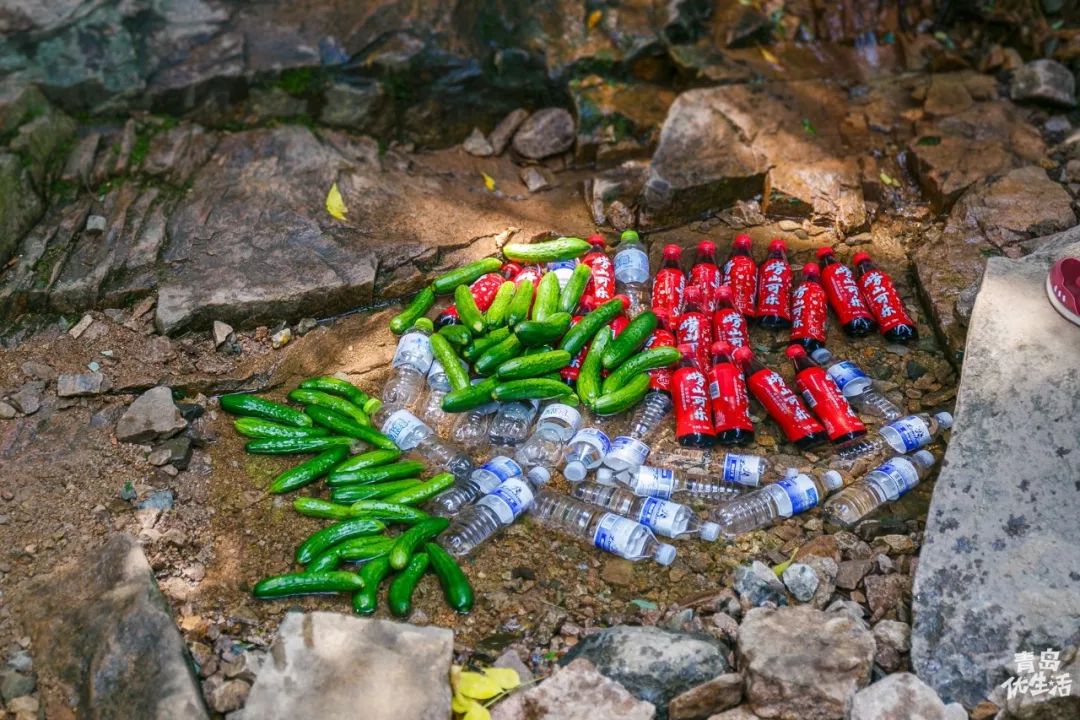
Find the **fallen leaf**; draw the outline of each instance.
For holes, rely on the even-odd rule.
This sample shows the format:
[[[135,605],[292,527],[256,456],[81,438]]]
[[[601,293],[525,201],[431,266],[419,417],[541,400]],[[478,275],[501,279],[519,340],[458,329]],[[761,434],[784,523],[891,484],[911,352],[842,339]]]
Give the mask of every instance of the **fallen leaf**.
[[[521,682],[517,671],[510,668],[489,667],[484,670],[483,674],[496,683],[504,691],[510,690],[519,686]]]
[[[920,138],[917,142],[918,145],[933,146],[939,145],[941,142],[941,136],[925,136]]]
[[[803,131],[810,135],[817,135],[816,129],[809,119],[803,118],[801,122]]]
[[[651,601],[643,599],[633,599],[628,602],[634,605],[643,610],[654,610],[658,609],[658,605]]]
[[[599,24],[603,17],[603,12],[597,8],[589,14],[587,20],[587,26],[589,30],[593,29]]]
[[[464,715],[462,720],[490,720],[491,716],[489,710],[474,699]]]
[[[774,573],[779,578],[787,568],[793,563],[797,550],[797,548],[791,555],[788,560],[775,566],[772,568]]]
[[[460,673],[456,687],[457,692],[469,698],[478,699],[488,699],[501,693],[502,689],[498,682],[481,673],[465,671]]]
[[[452,708],[453,712],[460,714],[466,713],[475,701],[465,697],[459,693],[455,693],[452,697]]]
[[[333,183],[326,198],[326,209],[331,216],[338,220],[345,220],[347,211],[343,198],[336,183]]]
[[[883,184],[888,185],[899,187],[900,183],[896,180],[883,171],[880,171],[879,178]]]
[[[485,187],[489,191],[494,192],[496,187],[496,182],[492,177],[485,173],[481,172]]]
[[[762,47],[758,47],[762,56],[766,61],[775,66],[780,67],[780,62],[778,58],[768,50]]]

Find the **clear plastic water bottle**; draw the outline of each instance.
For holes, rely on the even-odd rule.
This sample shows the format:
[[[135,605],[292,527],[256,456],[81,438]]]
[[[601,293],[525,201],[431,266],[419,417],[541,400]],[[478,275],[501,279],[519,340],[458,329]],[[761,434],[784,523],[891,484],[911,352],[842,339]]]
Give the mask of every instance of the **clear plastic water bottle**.
[[[541,413],[531,436],[517,451],[515,458],[525,469],[540,466],[550,469],[557,467],[567,443],[580,426],[581,416],[578,410],[568,405],[556,402],[546,406]]]
[[[614,258],[616,291],[627,296],[629,300],[629,306],[626,313],[631,319],[636,317],[649,307],[650,297],[650,273],[648,257],[645,247],[636,231],[627,230],[622,233],[619,246]]]
[[[432,363],[427,376],[428,393],[420,413],[421,419],[438,433],[451,423],[451,415],[442,410],[442,400],[451,388],[447,375],[440,362],[436,359]]]
[[[567,480],[571,482],[581,482],[589,472],[599,466],[605,456],[610,452],[611,446],[609,438],[602,430],[591,427],[579,430],[571,439],[566,451],[563,473]]]
[[[550,272],[554,272],[559,283],[560,291],[564,290],[573,274],[578,261],[572,260],[555,261],[547,263],[546,269]]]
[[[490,492],[507,480],[522,474],[522,468],[511,458],[504,456],[496,456],[471,472],[467,479],[457,481],[454,485],[433,498],[428,505],[429,511],[438,516],[447,517],[455,515],[464,507],[470,504],[478,498]]]
[[[811,358],[817,363],[825,367],[827,373],[856,411],[876,416],[888,421],[895,420],[903,416],[903,411],[873,387],[873,381],[852,361],[837,361],[828,349],[821,347],[811,353]]]
[[[532,506],[537,491],[549,481],[550,475],[547,469],[538,466],[530,470],[526,476],[510,478],[479,499],[474,506],[466,508],[440,537],[438,541],[449,553],[457,557],[465,556],[496,533],[500,529],[511,524]]]
[[[860,437],[837,446],[836,455],[840,465],[846,465],[862,459],[881,460],[893,455],[907,454],[925,447],[938,437],[942,431],[951,427],[953,423],[953,416],[947,412],[939,412],[932,416],[925,413],[902,417],[878,428],[877,432]]]
[[[934,454],[925,450],[921,450],[909,456],[897,456],[885,462],[828,500],[822,509],[828,521],[849,529],[886,503],[894,501],[917,485],[929,472],[935,462]]]
[[[548,491],[542,491],[537,495],[531,515],[542,526],[562,531],[569,535],[587,540],[600,549],[633,561],[650,558],[662,565],[668,565],[675,559],[676,549],[672,545],[659,542],[648,528],[637,522],[573,498]]]
[[[650,454],[649,441],[655,436],[663,422],[672,411],[673,403],[669,392],[661,389],[651,389],[638,405],[631,420],[626,434],[616,437],[607,456],[603,460],[604,465],[618,472],[643,465]]]
[[[747,486],[733,481],[732,476],[709,474],[677,474],[674,470],[644,465],[617,475],[613,475],[613,479],[626,487],[637,496],[670,499],[673,495],[684,493],[694,497],[714,501],[728,500],[737,496],[746,490]],[[597,480],[602,483],[610,482],[607,468],[598,471]]]
[[[435,326],[428,318],[420,318],[414,324],[399,340],[391,365],[392,371],[384,386],[382,394],[383,410],[392,411],[401,408],[414,408],[423,391],[426,377],[434,360],[429,338]]]
[[[376,414],[375,420],[380,424],[382,432],[386,435],[404,452],[414,451],[433,465],[440,467],[454,474],[456,478],[461,479],[468,477],[474,466],[470,458],[459,448],[440,439],[433,430],[405,408],[388,411],[385,407]]]
[[[491,421],[498,409],[499,405],[495,400],[458,415],[458,419],[452,433],[452,439],[470,453],[476,454],[488,446]],[[477,378],[472,381],[473,385],[484,382],[484,378]]]
[[[833,470],[824,472],[819,480],[793,470],[787,477],[726,503],[712,512],[709,517],[720,526],[721,534],[730,539],[744,533],[769,526],[778,520],[806,511],[820,504],[828,494],[842,488],[843,482],[841,475]]]
[[[696,534],[706,541],[715,541],[719,535],[719,526],[715,523],[702,520],[686,505],[655,497],[638,497],[625,488],[592,482],[584,482],[572,487],[572,496],[591,504],[600,506],[613,512],[641,523],[659,535],[672,538]]]
[[[536,417],[540,402],[536,400],[526,400],[524,401],[509,401],[500,403],[491,423],[489,431],[489,440],[493,445],[514,447],[523,443],[527,438],[532,421]]]

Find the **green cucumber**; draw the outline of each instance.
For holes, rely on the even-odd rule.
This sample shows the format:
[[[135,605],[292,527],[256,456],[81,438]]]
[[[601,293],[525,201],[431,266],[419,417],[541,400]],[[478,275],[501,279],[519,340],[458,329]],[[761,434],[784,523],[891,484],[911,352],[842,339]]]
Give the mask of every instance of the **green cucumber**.
[[[509,243],[502,247],[503,255],[510,260],[524,264],[544,263],[577,258],[590,250],[591,246],[588,242],[580,238],[572,237],[561,237],[557,239],[536,243]]]
[[[504,340],[486,351],[474,362],[474,368],[479,375],[486,376],[491,375],[504,362],[520,354],[523,348],[522,344],[515,335],[511,335]]]
[[[323,408],[352,419],[356,423],[367,426],[371,426],[371,421],[367,414],[359,407],[345,399],[322,391],[305,389],[296,389],[289,393],[289,399],[301,405]]]
[[[362,409],[373,399],[365,392],[348,381],[330,376],[322,376],[306,380],[299,385],[299,389],[316,390],[340,396],[346,399]]]
[[[342,463],[337,469],[338,472],[344,472],[385,465],[397,460],[401,455],[401,451],[396,449],[376,449],[355,456]]]
[[[560,344],[560,348],[569,352],[573,356],[577,354],[601,328],[609,323],[622,313],[625,307],[625,298],[617,297],[604,303],[584,317],[566,333]]]
[[[322,529],[312,534],[297,548],[295,556],[297,562],[305,565],[328,548],[350,538],[377,534],[381,533],[386,529],[384,523],[372,519],[356,518],[337,523]]]
[[[328,428],[339,434],[360,440],[377,448],[388,450],[397,450],[396,446],[391,439],[372,427],[359,424],[344,416],[319,405],[313,405],[306,408],[306,412],[320,425]]]
[[[429,514],[423,511],[407,505],[385,501],[375,500],[361,500],[354,503],[350,509],[355,517],[364,517],[388,522],[401,523],[416,523],[429,518]]]
[[[577,307],[591,276],[591,266],[582,263],[576,265],[570,278],[560,294],[558,307],[560,311],[572,314]]]
[[[509,360],[500,365],[496,371],[496,377],[502,381],[532,378],[560,370],[570,364],[572,358],[570,354],[564,350],[552,350],[547,352],[524,356]]]
[[[557,312],[550,315],[542,321],[538,320],[523,321],[514,326],[514,333],[523,345],[530,347],[550,344],[559,340],[565,335],[571,324],[572,318],[567,312]]]
[[[610,393],[603,394],[593,402],[592,410],[599,415],[612,415],[626,410],[637,404],[644,396],[649,388],[649,377],[647,373],[642,372],[629,380],[620,388]]]
[[[317,556],[309,563],[305,567],[305,573],[318,573],[337,570],[341,563],[341,558],[336,547],[331,547]]]
[[[472,341],[472,335],[470,331],[461,324],[452,324],[441,327],[437,334],[443,337],[454,346],[465,347]]]
[[[353,572],[334,571],[321,573],[298,573],[275,576],[263,579],[253,587],[252,593],[255,597],[265,599],[317,593],[354,592],[361,590],[365,584],[360,576]]]
[[[558,311],[558,304],[560,289],[558,278],[554,272],[547,272],[542,277],[537,286],[535,299],[532,308],[530,319],[537,321],[541,321]]]
[[[370,537],[360,537],[348,539],[336,545],[334,549],[339,560],[345,562],[356,562],[379,556],[387,556],[396,541],[394,537],[372,536]]]
[[[388,594],[388,601],[392,614],[398,617],[406,617],[410,614],[412,607],[412,596],[419,581],[427,570],[429,563],[429,556],[425,553],[421,553],[414,556],[404,571],[398,574],[391,583]],[[389,563],[393,568],[393,561]]]
[[[574,394],[573,390],[560,379],[537,378],[513,380],[496,385],[491,396],[498,401],[521,400],[540,400],[558,398]]]
[[[454,300],[460,322],[468,329],[475,334],[480,334],[485,330],[484,314],[480,311],[468,286],[464,285],[459,285],[454,292]]]
[[[451,391],[444,396],[441,407],[445,412],[452,413],[464,412],[485,404],[491,401],[491,392],[498,382],[493,378],[488,378],[460,390]]]
[[[416,549],[420,544],[439,534],[449,526],[449,520],[441,517],[434,517],[421,521],[398,536],[390,553],[390,563],[392,568],[399,570],[405,568]]]
[[[352,517],[349,505],[328,501],[320,498],[306,497],[299,497],[294,500],[293,506],[296,511],[306,516],[326,519],[345,520]]]
[[[519,323],[527,318],[531,309],[533,303],[534,289],[534,282],[530,279],[526,279],[516,286],[516,290],[510,305],[507,317],[507,325],[514,327]]]
[[[234,394],[221,396],[219,402],[222,409],[232,414],[260,418],[274,422],[299,427],[309,427],[313,424],[311,418],[292,408],[249,394]]]
[[[381,498],[425,484],[417,478],[406,478],[403,479],[370,484],[341,486],[331,489],[331,500],[335,503],[350,504],[358,500]]]
[[[424,463],[416,460],[403,460],[393,464],[347,471],[331,473],[327,480],[327,484],[332,487],[353,484],[367,484],[416,476],[423,472],[425,468]]]
[[[657,368],[673,365],[681,359],[681,354],[676,348],[668,347],[658,347],[637,354],[621,364],[603,381],[602,392],[606,394],[619,389],[638,373]]]
[[[469,374],[462,365],[459,357],[449,342],[440,335],[436,334],[430,337],[430,343],[433,354],[443,368],[452,389],[457,390],[470,386]]]
[[[657,326],[657,317],[651,310],[647,310],[632,320],[622,332],[606,347],[602,357],[603,368],[610,370],[617,368],[644,345]]]
[[[239,434],[253,438],[293,438],[324,437],[329,434],[327,430],[323,428],[282,425],[258,418],[250,417],[241,417],[234,421],[234,427]]]
[[[460,613],[468,613],[472,608],[474,601],[474,594],[471,586],[466,576],[456,561],[443,548],[432,542],[428,542],[424,546],[430,560],[430,564],[442,586],[447,603],[452,609]]]
[[[373,559],[359,570],[359,575],[365,586],[353,594],[352,602],[353,610],[356,614],[367,615],[373,614],[377,610],[378,596],[378,587],[388,574],[390,569],[388,557],[382,556]]]
[[[513,281],[506,281],[499,288],[494,298],[485,315],[485,326],[489,330],[505,325],[511,303],[515,294],[516,286]]]
[[[499,271],[502,266],[502,261],[496,258],[485,258],[448,272],[436,278],[431,285],[432,290],[439,295],[452,293],[459,286],[466,285],[466,286],[485,274]]]
[[[348,456],[348,448],[341,447],[330,449],[305,462],[278,475],[271,483],[268,491],[273,494],[280,494],[292,491],[311,483],[328,473]]]
[[[288,438],[263,438],[250,441],[244,446],[246,451],[257,454],[300,454],[321,452],[336,447],[344,447],[350,450],[357,446],[357,441],[350,437],[333,436],[331,437]]]
[[[435,302],[435,290],[429,285],[417,293],[403,311],[392,319],[389,325],[392,332],[396,335],[401,335],[409,329],[417,319],[425,315]]]
[[[468,362],[473,362],[483,354],[487,350],[510,337],[511,332],[509,328],[504,327],[495,330],[482,337],[478,338],[463,351],[462,355]]]
[[[595,336],[581,365],[576,383],[576,391],[582,402],[588,407],[601,395],[602,354],[613,337],[613,329],[607,326],[602,328]]]
[[[385,502],[406,505],[414,505],[422,503],[449,488],[455,481],[455,476],[447,471],[436,475],[424,482],[410,488],[400,490],[382,497]]]

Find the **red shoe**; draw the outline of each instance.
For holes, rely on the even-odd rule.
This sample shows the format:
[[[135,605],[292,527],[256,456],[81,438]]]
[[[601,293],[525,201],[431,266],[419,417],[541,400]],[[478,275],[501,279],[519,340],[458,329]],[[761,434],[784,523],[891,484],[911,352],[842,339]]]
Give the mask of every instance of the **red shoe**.
[[[1047,279],[1047,292],[1050,302],[1061,315],[1074,324],[1080,325],[1080,258],[1068,257],[1060,260],[1052,267]]]

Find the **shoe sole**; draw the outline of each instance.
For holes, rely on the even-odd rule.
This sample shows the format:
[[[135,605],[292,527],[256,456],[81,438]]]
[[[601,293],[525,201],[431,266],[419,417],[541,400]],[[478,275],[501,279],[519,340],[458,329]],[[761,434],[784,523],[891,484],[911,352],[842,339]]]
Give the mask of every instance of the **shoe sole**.
[[[1080,326],[1080,316],[1065,307],[1055,295],[1049,276],[1048,276],[1045,284],[1047,296],[1051,304],[1058,313],[1067,320],[1075,325]]]

